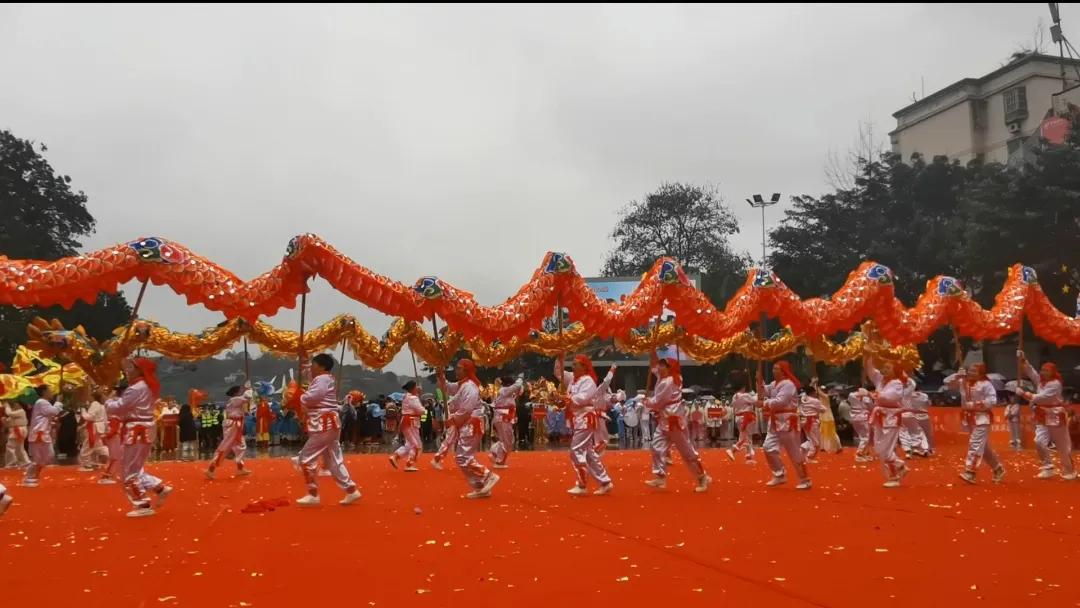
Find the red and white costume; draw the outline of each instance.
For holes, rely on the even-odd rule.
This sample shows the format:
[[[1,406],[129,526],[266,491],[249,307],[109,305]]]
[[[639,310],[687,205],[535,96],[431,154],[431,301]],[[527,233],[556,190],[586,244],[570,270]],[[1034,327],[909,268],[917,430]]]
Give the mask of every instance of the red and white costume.
[[[42,469],[54,461],[53,436],[52,430],[53,422],[63,411],[62,403],[53,404],[40,397],[35,403],[31,412],[29,428],[29,449],[30,463],[25,470],[24,485],[37,485]]]
[[[906,396],[905,406],[901,418],[900,445],[906,453],[922,456],[927,456],[930,452],[930,441],[919,415],[925,416],[927,423],[929,422],[929,399],[927,394],[912,389]],[[914,382],[910,381],[913,389]]]
[[[506,387],[501,387],[493,402],[494,417],[493,427],[497,440],[491,447],[491,455],[493,463],[500,466],[506,466],[509,453],[514,449],[514,431],[513,427],[516,420],[516,401],[523,389],[523,380],[519,378],[514,384]]]
[[[799,412],[803,431],[807,439],[801,446],[805,452],[807,460],[813,460],[822,447],[822,440],[820,424],[821,416],[827,409],[817,397],[806,395],[801,395],[799,405]]]
[[[478,493],[493,479],[493,474],[477,460],[476,456],[480,449],[483,432],[483,421],[480,417],[483,411],[483,403],[481,399],[479,382],[472,378],[461,381],[447,384],[447,391],[450,397],[447,403],[449,415],[448,423],[457,429],[457,439],[454,445],[456,463],[471,487]]]
[[[997,474],[1003,470],[1000,460],[990,444],[990,429],[992,421],[992,406],[996,404],[996,391],[990,381],[980,377],[971,383],[965,374],[953,374],[945,378],[944,383],[961,394],[961,406],[965,427],[970,428],[969,444],[965,462],[965,472],[972,476],[983,461]]]
[[[768,421],[768,429],[763,447],[769,466],[774,478],[770,483],[775,485],[786,480],[786,472],[780,456],[781,449],[786,452],[802,484],[809,484],[809,476],[805,463],[805,455],[799,442],[798,408],[799,400],[798,387],[791,378],[783,377],[765,386],[763,408]]]
[[[1048,473],[1052,473],[1054,469],[1049,444],[1051,440],[1057,448],[1062,475],[1068,477],[1075,475],[1075,469],[1072,460],[1071,438],[1067,426],[1067,414],[1062,393],[1062,383],[1058,376],[1045,382],[1030,364],[1025,362],[1023,373],[1037,386],[1037,392],[1030,395],[1030,403],[1034,410],[1036,450],[1041,464],[1040,469],[1043,477],[1049,477]]]
[[[735,424],[738,430],[738,439],[732,448],[732,452],[746,451],[745,457],[748,462],[754,460],[753,427],[757,420],[755,409],[757,398],[756,394],[751,392],[739,391],[732,397],[731,404]]]
[[[244,421],[250,399],[250,394],[230,397],[226,404],[224,411],[223,432],[223,437],[216,450],[209,469],[211,473],[220,465],[225,455],[232,451],[238,472],[244,470],[244,456],[246,452],[246,443],[244,429]]]
[[[107,417],[104,405],[94,400],[85,409],[80,412],[80,421],[84,430],[81,434],[82,441],[78,458],[80,465],[85,469],[90,469],[108,460],[108,452],[103,438],[107,428]]]
[[[124,419],[121,434],[123,444],[121,470],[124,489],[128,498],[137,509],[150,509],[150,502],[148,492],[152,491],[161,496],[167,487],[163,480],[145,472],[145,462],[152,450],[155,434],[154,405],[156,396],[144,378],[139,378],[124,391],[119,400],[106,404],[107,414]]]
[[[871,412],[870,419],[873,435],[874,448],[888,482],[896,483],[907,471],[905,462],[897,456],[896,450],[899,439],[901,416],[904,405],[906,388],[904,379],[899,377],[887,378],[875,367],[872,361],[868,360],[865,366],[868,377],[876,388],[875,406]]]
[[[318,496],[318,467],[320,459],[339,487],[350,495],[357,491],[356,485],[351,478],[345,464],[340,442],[340,429],[339,406],[336,400],[335,379],[330,373],[321,373],[312,379],[306,391],[300,395],[299,399],[305,415],[305,425],[308,436],[298,456],[298,461],[310,496]]]
[[[859,388],[848,395],[849,413],[854,433],[858,441],[855,457],[857,463],[872,460],[870,445],[871,436],[870,429],[870,413],[873,409],[874,401],[872,393],[864,388]]]
[[[22,468],[29,464],[29,458],[26,450],[25,443],[28,436],[28,417],[26,411],[21,405],[14,403],[4,403],[5,416],[4,420],[7,432],[4,466],[9,468],[14,467]]]
[[[121,481],[123,450],[123,418],[118,414],[120,403],[120,398],[106,400],[105,406],[106,412],[106,429],[102,439],[107,451],[107,463],[100,483],[110,483],[114,481]]]
[[[682,459],[699,482],[706,476],[700,457],[690,438],[687,417],[687,407],[682,397],[682,380],[674,373],[657,381],[653,395],[645,399],[645,407],[651,411],[658,424],[651,446],[652,464],[652,473],[657,478],[666,478],[668,474],[666,460],[672,446],[681,453]]]
[[[568,387],[568,398],[566,408],[566,419],[571,431],[570,457],[576,479],[576,488],[583,489],[587,487],[587,482],[589,475],[603,486],[609,486],[612,482],[598,452],[595,448],[595,433],[598,420],[596,409],[598,401],[606,404],[608,387],[614,376],[610,371],[603,382],[598,384],[589,362],[589,371],[576,376],[571,372],[560,369],[557,361],[555,372],[557,376],[562,378],[562,385]]]
[[[422,450],[422,444],[420,436],[420,424],[421,418],[426,411],[418,395],[406,393],[403,399],[401,409],[401,418],[399,428],[405,442],[394,453],[394,458],[406,458],[406,468],[412,468],[415,464],[417,459]]]

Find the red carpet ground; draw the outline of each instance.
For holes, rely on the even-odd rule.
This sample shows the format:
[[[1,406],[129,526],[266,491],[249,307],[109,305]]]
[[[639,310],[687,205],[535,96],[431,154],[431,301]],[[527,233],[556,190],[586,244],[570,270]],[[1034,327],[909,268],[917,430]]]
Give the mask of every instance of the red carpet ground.
[[[101,487],[69,466],[49,468],[39,489],[21,489],[11,471],[0,474],[17,502],[0,521],[0,595],[5,605],[160,606],[285,606],[330,603],[360,606],[549,606],[567,602],[635,606],[662,600],[678,606],[759,605],[767,606],[966,605],[1080,606],[1075,575],[1080,551],[1079,482],[1035,481],[1032,454],[1006,453],[1010,476],[998,487],[982,472],[979,486],[966,486],[956,478],[961,452],[953,448],[932,461],[916,461],[903,489],[884,490],[878,466],[853,467],[850,450],[839,456],[825,456],[813,470],[815,489],[799,493],[792,485],[766,491],[764,464],[729,463],[722,451],[708,450],[704,457],[716,484],[708,494],[695,494],[685,469],[677,462],[669,489],[655,492],[641,484],[649,476],[646,452],[611,452],[605,457],[617,485],[612,496],[573,498],[564,493],[572,483],[566,452],[517,453],[491,500],[466,501],[464,480],[457,470],[431,471],[425,454],[419,474],[391,471],[383,456],[350,456],[347,462],[365,497],[351,508],[336,505],[342,494],[329,479],[322,479],[324,505],[313,510],[290,506],[257,515],[240,512],[255,500],[302,496],[301,480],[285,459],[252,460],[255,475],[241,481],[226,475],[211,483],[201,478],[203,464],[156,464],[150,468],[178,488],[158,516],[137,521],[123,517],[129,506],[117,486]]]

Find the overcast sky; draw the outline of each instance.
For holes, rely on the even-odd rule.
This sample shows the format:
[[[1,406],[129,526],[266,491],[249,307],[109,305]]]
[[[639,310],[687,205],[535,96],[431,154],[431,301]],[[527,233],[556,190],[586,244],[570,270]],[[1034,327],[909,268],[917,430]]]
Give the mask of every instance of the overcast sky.
[[[668,180],[715,183],[744,225],[734,247],[760,255],[760,218],[743,200],[754,193],[816,194],[828,189],[824,171],[829,152],[844,154],[856,141],[860,122],[872,121],[883,143],[895,124],[891,116],[925,86],[926,92],[993,70],[1047,18],[1046,4],[1007,6],[396,6],[0,6],[0,127],[48,145],[47,159],[86,193],[99,228],[88,250],[152,234],[174,240],[249,279],[279,263],[290,236],[314,231],[362,265],[406,283],[431,273],[473,292],[482,304],[494,304],[513,293],[550,250],[567,251],[586,276],[599,271],[618,208]],[[219,315],[187,305],[167,288],[150,288],[142,313],[177,330],[194,331],[222,320]],[[318,280],[309,299],[309,326],[345,312],[357,315],[372,333],[382,334],[390,320],[338,294]],[[1065,28],[1080,37],[1080,6],[1062,5]],[[286,310],[270,322],[296,328],[299,314]],[[392,369],[412,371],[400,356]]]

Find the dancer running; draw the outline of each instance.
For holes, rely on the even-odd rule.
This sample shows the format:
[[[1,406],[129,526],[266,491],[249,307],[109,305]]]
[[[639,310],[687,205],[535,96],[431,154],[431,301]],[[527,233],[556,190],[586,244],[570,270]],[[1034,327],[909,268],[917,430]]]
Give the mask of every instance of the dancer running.
[[[313,357],[310,366],[304,366],[303,372],[312,377],[306,391],[291,398],[294,405],[298,402],[305,415],[305,424],[308,437],[301,449],[297,462],[302,471],[308,493],[295,502],[302,506],[317,506],[321,504],[318,485],[318,464],[321,459],[339,487],[345,492],[345,497],[338,503],[344,506],[352,504],[361,499],[361,494],[346,468],[340,442],[340,429],[339,406],[336,399],[335,381],[331,371],[336,363],[330,354],[322,353]]]
[[[617,366],[612,366],[602,384],[598,380],[590,359],[584,355],[577,355],[574,359],[573,373],[565,371],[564,357],[560,356],[555,365],[556,378],[561,378],[561,384],[569,392],[564,402],[571,433],[570,457],[577,483],[567,493],[576,496],[586,495],[587,491],[587,480],[590,475],[601,485],[593,494],[606,495],[613,489],[613,484],[595,447],[595,428],[597,423],[596,402],[600,399],[606,399],[606,392]]]
[[[78,460],[81,466],[79,470],[85,472],[92,472],[99,466],[107,462],[108,454],[103,438],[106,431],[107,416],[103,402],[103,395],[95,390],[92,395],[91,403],[80,411],[79,416],[85,429],[79,451]]]
[[[1022,365],[1024,373],[1036,386],[1037,392],[1033,393],[1025,391],[1018,386],[1015,391],[1018,396],[1028,401],[1034,409],[1036,422],[1035,437],[1036,448],[1041,464],[1040,471],[1037,477],[1041,479],[1049,479],[1055,476],[1053,463],[1049,445],[1052,440],[1058,452],[1062,479],[1074,480],[1078,477],[1072,461],[1071,440],[1067,425],[1066,411],[1062,394],[1062,378],[1055,364],[1051,362],[1044,363],[1037,374],[1026,358],[1023,351],[1018,351],[1017,355]]]
[[[123,417],[118,414],[120,402],[120,389],[115,387],[104,403],[106,411],[107,427],[102,439],[108,453],[105,467],[102,475],[97,482],[101,485],[114,485],[122,481],[123,435]]]
[[[422,445],[420,437],[420,420],[425,411],[420,399],[421,388],[415,381],[409,380],[402,388],[405,394],[402,402],[399,429],[404,439],[404,443],[395,452],[389,456],[389,461],[392,467],[397,469],[397,462],[401,457],[406,459],[404,471],[409,472],[419,471],[415,465],[418,457],[422,450]]]
[[[501,387],[493,402],[494,417],[493,426],[497,440],[491,447],[492,468],[499,469],[508,468],[507,462],[509,454],[514,449],[514,433],[513,426],[516,421],[516,400],[522,392],[524,384],[523,378],[519,376],[516,380],[507,376],[500,378]]]
[[[870,447],[871,440],[869,419],[874,402],[871,392],[867,388],[861,387],[849,394],[848,399],[850,417],[854,433],[858,441],[855,457],[855,463],[869,462],[874,459]]]
[[[738,441],[725,451],[730,459],[734,461],[736,452],[745,450],[745,462],[752,465],[756,462],[751,428],[757,421],[755,409],[758,399],[754,393],[749,391],[750,385],[750,380],[747,373],[737,369],[731,375],[731,382],[735,389],[735,393],[731,401],[734,421],[738,429]]]
[[[449,416],[448,423],[457,429],[457,439],[454,446],[456,461],[466,480],[473,490],[465,496],[470,499],[487,498],[500,478],[477,461],[476,455],[480,450],[483,431],[483,421],[479,416],[483,411],[483,406],[480,396],[480,382],[476,375],[475,365],[471,359],[461,359],[456,366],[457,382],[448,383],[445,377],[445,372],[440,368],[437,373],[439,384],[444,393],[450,396],[447,405]]]
[[[759,404],[764,410],[769,422],[768,429],[763,448],[773,476],[766,486],[773,487],[786,483],[786,472],[780,456],[781,448],[786,452],[800,480],[795,489],[809,490],[812,486],[799,440],[798,417],[798,407],[800,384],[787,361],[778,361],[773,368],[774,381],[766,386],[761,376],[757,378]]]
[[[122,430],[123,444],[122,466],[123,484],[127,496],[134,506],[133,510],[127,513],[127,517],[147,517],[155,514],[149,495],[150,491],[157,497],[156,508],[162,507],[173,488],[160,479],[145,472],[144,468],[146,459],[151,454],[154,435],[154,404],[159,395],[160,385],[156,375],[156,363],[146,358],[125,359],[122,368],[128,383],[119,400],[106,404],[107,413],[124,419]]]
[[[962,370],[945,378],[944,384],[961,393],[961,407],[966,427],[970,430],[969,442],[964,471],[960,474],[960,478],[967,483],[975,484],[977,468],[984,461],[992,469],[994,483],[1000,483],[1005,475],[1005,469],[990,443],[990,428],[992,421],[992,408],[996,403],[996,391],[987,376],[985,363],[972,364],[969,370]]]
[[[667,358],[657,361],[654,354],[651,361],[659,378],[652,397],[646,399],[645,405],[658,417],[659,423],[651,446],[653,479],[645,482],[649,486],[660,489],[666,488],[668,474],[665,455],[673,445],[679,452],[685,464],[695,476],[697,481],[696,492],[706,492],[712,480],[706,473],[698,453],[689,437],[687,415],[687,408],[682,397],[683,384],[679,362],[674,358]]]
[[[244,467],[244,457],[246,450],[246,442],[244,430],[244,422],[250,400],[250,393],[245,394],[243,386],[232,386],[225,392],[228,399],[225,408],[224,434],[204,476],[209,480],[214,480],[216,469],[221,463],[226,454],[232,451],[237,469],[236,476],[241,477],[251,475],[251,470]]]
[[[806,437],[806,441],[799,446],[805,451],[807,463],[816,463],[816,455],[822,449],[821,422],[821,415],[827,410],[821,400],[816,396],[805,393],[800,396],[799,405],[799,411],[802,429]],[[817,393],[817,379],[813,378],[811,382],[811,388]]]
[[[899,439],[900,418],[903,410],[908,379],[902,371],[898,371],[894,363],[887,361],[883,363],[881,370],[877,368],[872,357],[867,357],[863,363],[868,377],[876,388],[875,404],[870,415],[870,423],[872,428],[874,449],[878,458],[882,465],[886,480],[883,487],[892,488],[900,487],[900,481],[908,472],[905,462],[897,456],[896,450]]]
[[[29,447],[30,463],[25,470],[22,486],[30,488],[38,488],[41,471],[48,465],[53,463],[55,457],[52,428],[54,420],[63,413],[63,404],[58,401],[53,403],[54,392],[47,385],[40,385],[35,388],[38,398],[31,411],[29,429]]]

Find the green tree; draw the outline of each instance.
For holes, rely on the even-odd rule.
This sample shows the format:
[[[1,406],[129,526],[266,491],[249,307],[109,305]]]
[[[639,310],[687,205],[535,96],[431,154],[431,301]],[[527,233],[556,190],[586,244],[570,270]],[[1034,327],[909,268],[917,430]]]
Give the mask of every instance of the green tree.
[[[0,255],[15,259],[53,260],[77,254],[81,238],[93,234],[96,222],[86,207],[87,197],[83,192],[71,190],[71,178],[57,173],[40,153],[48,150],[43,143],[39,152],[31,141],[19,139],[9,132],[0,130],[0,214]],[[115,327],[129,320],[131,312],[123,296],[102,294],[93,307],[79,302],[68,311],[59,307],[20,309],[10,306],[0,306],[0,360],[9,361],[17,346],[26,341],[26,326],[33,317],[59,318],[67,328],[82,324],[89,334],[98,338],[107,338]]]

